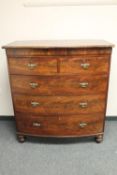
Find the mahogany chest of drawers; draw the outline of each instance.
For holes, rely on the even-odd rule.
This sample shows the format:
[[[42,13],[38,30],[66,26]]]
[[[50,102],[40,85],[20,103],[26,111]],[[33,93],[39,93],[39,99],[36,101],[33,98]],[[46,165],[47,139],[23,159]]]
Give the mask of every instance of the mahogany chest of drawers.
[[[16,124],[18,138],[20,142],[24,142],[26,136],[61,137],[75,137],[94,136],[97,142],[101,142],[103,138],[105,119],[107,99],[109,75],[111,53],[113,45],[105,41],[83,41],[85,40],[79,41],[75,40],[75,41],[21,41],[12,43],[3,47],[6,49],[7,56],[11,89],[14,109]]]

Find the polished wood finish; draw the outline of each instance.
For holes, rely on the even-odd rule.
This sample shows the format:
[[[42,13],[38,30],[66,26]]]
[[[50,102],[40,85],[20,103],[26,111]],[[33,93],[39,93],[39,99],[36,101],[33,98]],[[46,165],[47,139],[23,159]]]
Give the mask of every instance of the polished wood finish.
[[[68,136],[72,136],[81,135],[83,136],[93,134],[100,133],[102,132],[103,122],[103,114],[85,115],[79,115],[63,116],[53,116],[55,117],[47,116],[36,116],[25,114],[27,115],[23,114],[21,115],[17,114],[17,119],[16,123],[18,131],[34,135],[39,134],[37,135],[51,136],[64,137],[65,135]]]
[[[7,54],[9,57],[13,57],[18,58],[18,57],[22,58],[25,57],[29,58],[29,54],[30,56],[30,57],[47,56],[77,56],[75,55],[80,56],[82,55],[87,56],[85,55],[89,56],[93,55],[98,56],[107,55],[107,56],[109,55],[111,50],[111,45],[110,47],[98,48],[93,47],[91,48],[68,48],[70,49],[66,48],[58,48],[54,49],[50,48],[46,49],[48,48],[43,49],[41,48],[12,48],[13,47],[6,48],[7,50]]]
[[[47,58],[47,57],[43,59],[39,58],[32,58],[34,59],[28,58],[21,58],[23,59],[17,58],[18,59],[14,58],[9,58],[9,65],[10,74],[14,74],[31,75],[37,75],[41,74],[43,75],[48,74],[52,74],[57,73],[57,60],[54,58]]]
[[[25,141],[25,136],[32,135],[32,136],[55,137],[72,137],[95,136],[96,142],[100,143],[103,139],[105,119],[107,99],[108,86],[110,63],[111,54],[113,45],[107,42],[90,40],[91,41],[33,41],[15,42],[3,47],[6,51],[8,60],[8,64],[13,103],[15,115],[18,139],[21,143]]]
[[[68,115],[69,114],[85,114],[99,112],[103,112],[105,107],[105,97],[103,94],[99,95],[94,95],[88,96],[90,95],[85,96],[81,95],[83,96],[30,96],[24,95],[18,94],[20,95],[14,95],[14,101],[15,111],[22,112],[32,113],[37,114],[51,115],[62,114],[60,115],[64,114]],[[35,106],[31,103],[36,102],[37,104]],[[83,104],[86,103],[86,107],[83,107]]]
[[[107,56],[101,56],[101,57],[99,56],[95,57],[97,56],[90,57],[92,56],[87,57],[89,56],[82,56],[80,57],[67,57],[60,60],[60,65],[61,63],[60,67],[61,73],[70,73],[75,74],[73,73],[82,74],[94,74],[103,73],[107,73],[109,66],[109,59],[107,59]],[[87,67],[84,66],[87,65]]]
[[[83,94],[87,95],[92,94],[103,93],[105,92],[107,88],[107,84],[108,76],[106,75],[101,75],[103,76],[97,75],[94,76],[96,77],[90,75],[90,76],[69,75],[69,76],[64,75],[58,76],[59,75],[53,76],[25,76],[15,75],[11,75],[11,81],[12,89],[13,93],[21,93],[26,95],[30,94],[31,95],[85,95]]]

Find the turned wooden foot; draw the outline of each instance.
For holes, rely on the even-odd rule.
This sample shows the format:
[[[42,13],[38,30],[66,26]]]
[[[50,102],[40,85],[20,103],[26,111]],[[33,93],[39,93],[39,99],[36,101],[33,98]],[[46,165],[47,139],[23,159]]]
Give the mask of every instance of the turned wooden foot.
[[[21,143],[25,142],[25,136],[21,135],[17,135],[19,143],[20,142]]]
[[[97,135],[95,138],[95,139],[97,143],[101,143],[103,140],[103,135],[101,134],[102,135]]]

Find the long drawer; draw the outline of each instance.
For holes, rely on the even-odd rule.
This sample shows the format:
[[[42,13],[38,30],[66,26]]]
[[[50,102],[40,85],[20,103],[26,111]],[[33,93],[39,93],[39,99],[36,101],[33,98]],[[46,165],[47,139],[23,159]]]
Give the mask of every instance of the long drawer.
[[[15,111],[24,112],[35,114],[51,115],[60,114],[66,115],[79,114],[85,114],[99,112],[103,112],[105,108],[105,95],[101,94],[102,95],[95,95],[77,96],[32,96],[17,94],[17,95],[15,94],[13,98],[14,100]]]
[[[102,93],[106,91],[107,85],[107,79],[108,79],[107,75],[101,75],[103,76],[98,75],[92,76],[71,76],[73,75],[65,76],[27,76],[15,75],[11,75],[11,84],[13,93],[18,93],[34,95],[81,95]]]
[[[88,56],[86,55],[90,56],[93,55],[98,56],[102,56],[107,55],[108,57],[111,53],[112,48],[111,50],[111,48],[92,48],[94,47],[90,48],[72,48],[68,47],[70,48],[53,48],[55,49],[51,48],[50,49],[48,48],[42,48],[44,49],[40,48],[12,48],[8,49],[7,47],[7,53],[8,57],[27,57],[31,56],[29,57],[45,56],[55,56],[59,55],[64,56],[69,55],[82,56],[80,55],[84,56],[82,55]]]
[[[103,132],[103,114],[102,114],[98,113],[100,114],[86,115],[79,115],[81,116],[73,115],[67,117],[65,116],[58,116],[52,117],[48,116],[35,116],[28,114],[22,114],[16,115],[16,119],[17,131],[20,132],[27,134],[51,136],[69,136],[85,136],[91,134],[91,135]]]

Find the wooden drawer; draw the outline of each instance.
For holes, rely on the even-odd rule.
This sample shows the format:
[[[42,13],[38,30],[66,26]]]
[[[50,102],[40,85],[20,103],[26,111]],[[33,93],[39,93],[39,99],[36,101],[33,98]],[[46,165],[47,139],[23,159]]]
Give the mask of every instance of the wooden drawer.
[[[97,55],[95,56],[110,55],[111,53],[111,49],[112,51],[111,47],[109,48],[44,48],[46,49],[40,48],[11,48],[7,48],[7,53],[8,57],[27,57],[31,56],[35,57],[40,56],[54,56],[58,55],[60,56],[65,55],[63,56],[70,55]]]
[[[110,56],[111,52],[112,49],[110,48],[71,48],[67,50],[67,54],[73,56],[71,55],[75,55],[82,56],[80,55],[85,56],[93,56],[91,55],[95,56],[99,56],[97,57],[102,56],[106,56],[104,55]]]
[[[50,74],[57,73],[57,60],[54,58],[47,57],[41,58],[43,57],[34,58],[30,58],[31,57],[27,58],[9,58],[8,62],[9,64],[9,70],[10,74],[16,74],[33,75],[46,74]]]
[[[103,114],[82,115],[78,116],[77,115],[69,116],[56,116],[52,117],[48,116],[36,116],[25,114],[27,115],[20,114],[19,116],[17,113],[16,118],[17,131],[20,132],[27,134],[39,135],[46,136],[53,136],[51,137],[58,136],[68,136],[66,137],[73,136],[85,136],[91,134],[91,135],[103,132]]]
[[[16,58],[21,57],[27,57],[31,56],[31,57],[46,56],[55,56],[60,55],[58,56],[62,55],[66,55],[67,54],[67,50],[64,48],[60,48],[62,49],[56,48],[57,49],[49,48],[51,49],[47,48],[43,49],[44,48],[40,49],[42,48],[19,48],[21,49],[17,48],[19,49],[15,48],[10,49],[12,48],[8,49],[7,50],[7,55],[10,57],[18,57]]]
[[[25,112],[34,114],[51,115],[61,114],[65,115],[78,114],[85,114],[99,112],[103,112],[105,108],[105,95],[101,94],[102,95],[95,95],[77,96],[30,96],[14,94],[14,99],[15,111],[20,112]]]
[[[13,93],[18,93],[34,95],[81,95],[102,93],[106,91],[107,85],[107,79],[108,79],[107,75],[103,75],[87,76],[71,76],[73,75],[67,76],[25,76],[15,75],[11,75],[11,81],[12,89]]]
[[[80,57],[73,56],[75,57],[71,56],[73,57],[67,57],[61,58],[60,63],[60,72],[64,74],[72,73],[72,74],[76,73],[81,75],[82,74],[86,74],[84,75],[90,74],[107,73],[108,73],[109,65],[109,61],[108,56],[99,57],[93,56],[78,56]]]

